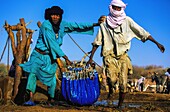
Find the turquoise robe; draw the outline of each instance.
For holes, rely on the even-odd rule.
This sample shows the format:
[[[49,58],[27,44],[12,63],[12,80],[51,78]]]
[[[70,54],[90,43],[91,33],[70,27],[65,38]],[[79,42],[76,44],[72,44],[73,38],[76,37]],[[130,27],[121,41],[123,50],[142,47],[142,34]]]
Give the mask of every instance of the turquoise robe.
[[[37,78],[44,84],[55,89],[56,85],[56,77],[55,75],[57,67],[56,59],[57,57],[61,57],[65,55],[61,48],[60,47],[62,44],[64,35],[67,33],[75,33],[90,34],[92,35],[94,31],[93,26],[93,24],[89,23],[84,23],[68,22],[62,21],[60,25],[60,29],[57,37],[54,31],[53,32],[52,24],[48,21],[50,20],[47,20],[43,22],[40,28],[39,35],[35,48],[37,48],[42,51],[46,52],[46,54],[41,54],[34,50],[33,51],[28,62],[21,64],[20,65],[24,71],[30,73],[30,78],[28,78],[27,89],[31,90],[34,94],[35,90],[36,80],[34,79]],[[49,94],[51,94],[51,97],[54,97],[54,92],[53,90],[49,90]],[[35,77],[35,78],[31,78],[31,77]],[[35,76],[32,75],[35,74]]]

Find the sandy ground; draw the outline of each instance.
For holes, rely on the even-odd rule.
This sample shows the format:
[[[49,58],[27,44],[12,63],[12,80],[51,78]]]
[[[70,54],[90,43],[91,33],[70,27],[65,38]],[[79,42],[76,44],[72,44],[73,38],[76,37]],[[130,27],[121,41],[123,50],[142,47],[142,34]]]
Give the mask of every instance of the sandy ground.
[[[139,92],[127,93],[124,103],[121,109],[118,109],[116,108],[117,104],[118,95],[119,94],[115,93],[114,97],[108,100],[106,100],[107,96],[107,92],[102,90],[99,98],[97,102],[93,105],[89,106],[81,106],[71,105],[66,103],[62,101],[58,101],[58,102],[55,106],[51,107],[43,105],[42,101],[46,99],[38,99],[38,97],[36,97],[35,101],[37,101],[37,105],[35,106],[18,106],[13,104],[9,105],[0,105],[0,112],[152,112],[170,112],[170,95],[168,94],[155,93],[147,92]]]

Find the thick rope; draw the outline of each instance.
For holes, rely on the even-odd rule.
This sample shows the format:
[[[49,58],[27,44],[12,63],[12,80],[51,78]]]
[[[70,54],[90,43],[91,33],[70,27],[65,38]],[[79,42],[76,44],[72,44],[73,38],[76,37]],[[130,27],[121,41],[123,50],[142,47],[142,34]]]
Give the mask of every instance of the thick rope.
[[[7,46],[8,45],[9,37],[8,37],[5,45],[3,51],[1,55],[0,61],[0,63],[2,59]]]
[[[71,36],[71,35],[67,33],[70,38],[80,49],[85,55],[87,54],[78,44]],[[93,62],[101,68],[102,68],[100,65],[93,60]],[[86,56],[90,58],[88,55]]]
[[[8,52],[7,65],[7,71],[9,71],[9,62],[10,54],[9,56],[10,52],[10,40],[8,40]]]

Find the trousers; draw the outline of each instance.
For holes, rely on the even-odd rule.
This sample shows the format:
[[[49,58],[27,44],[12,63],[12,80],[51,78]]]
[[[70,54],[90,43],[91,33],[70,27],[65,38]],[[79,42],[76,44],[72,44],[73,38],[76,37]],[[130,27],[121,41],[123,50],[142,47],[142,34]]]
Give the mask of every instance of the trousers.
[[[132,66],[130,60],[130,59],[126,53],[122,55],[118,57],[117,57],[114,55],[108,55],[104,57],[103,58],[104,65],[106,69],[105,70],[106,75],[107,75],[108,82],[112,87],[116,87],[114,86],[118,85],[119,91],[124,93],[127,92],[127,78],[128,74],[132,74]]]
[[[30,92],[35,93],[36,89],[36,84],[37,78],[35,74],[31,73],[30,73],[28,77],[28,79],[26,89],[32,91]],[[56,84],[56,78],[55,81],[54,79],[49,87],[48,85],[48,89],[46,90],[48,90],[48,94],[49,94],[51,98],[54,98],[55,94]]]

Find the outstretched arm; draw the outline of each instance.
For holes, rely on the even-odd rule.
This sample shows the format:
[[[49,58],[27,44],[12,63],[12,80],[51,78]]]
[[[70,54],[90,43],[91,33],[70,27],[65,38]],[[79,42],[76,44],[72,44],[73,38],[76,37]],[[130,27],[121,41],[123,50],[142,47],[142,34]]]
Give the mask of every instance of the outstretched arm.
[[[151,36],[148,36],[147,40],[149,40],[156,44],[158,48],[159,48],[162,53],[166,50],[165,49],[163,45],[162,45],[158,42],[150,35]]]
[[[98,19],[98,23],[93,23],[94,28],[95,26],[99,26],[101,23],[105,21],[106,17],[106,16],[103,15],[99,17],[101,18]]]
[[[84,23],[70,22],[64,22],[65,26],[65,32],[69,33],[74,32],[75,33],[90,34],[92,35],[94,31],[94,29],[93,28],[97,26],[100,26],[101,23],[105,21],[106,16],[100,16],[100,19],[99,17],[98,22],[94,23],[86,23],[88,22]]]
[[[93,45],[93,47],[91,53],[91,54],[87,63],[88,66],[90,64],[91,65],[93,61],[93,58],[94,54],[98,47],[98,45]]]

